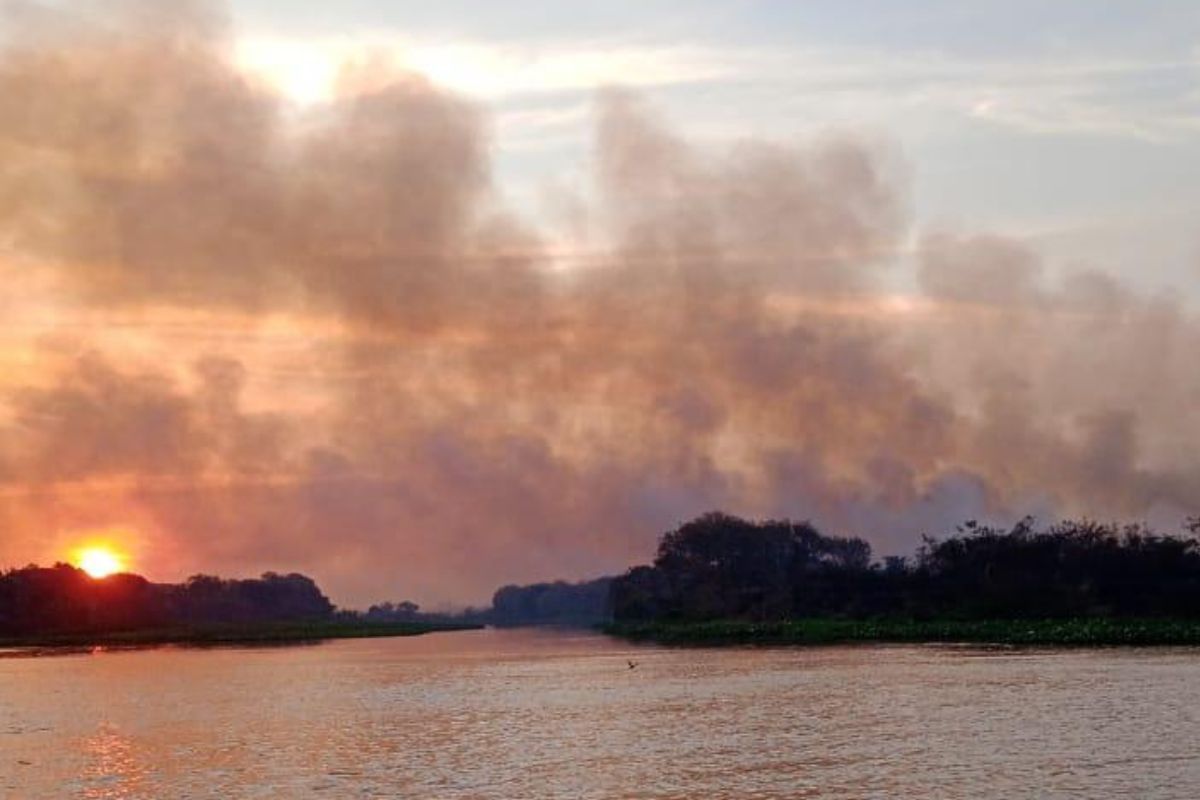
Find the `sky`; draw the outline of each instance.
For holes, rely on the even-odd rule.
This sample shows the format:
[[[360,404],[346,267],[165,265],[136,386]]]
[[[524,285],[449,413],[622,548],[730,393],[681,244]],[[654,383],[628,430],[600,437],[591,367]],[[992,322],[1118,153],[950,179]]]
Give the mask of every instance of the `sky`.
[[[502,584],[611,574],[651,558],[661,532],[707,510],[812,520],[831,533],[865,536],[879,555],[900,554],[970,518],[1010,521],[1026,514],[1149,521],[1170,531],[1200,510],[1200,349],[1200,6],[1189,2],[466,2],[112,2],[9,3],[0,17],[0,519],[0,564],[53,563],[89,541],[110,541],[152,579],[302,570],[347,606],[408,598],[429,607],[482,603]]]
[[[232,7],[249,52],[291,74],[293,91],[302,96],[320,95],[342,53],[365,46],[392,48],[443,83],[485,101],[494,111],[496,165],[513,200],[536,211],[548,185],[573,181],[588,148],[592,94],[605,85],[637,87],[697,142],[759,136],[784,141],[832,129],[849,129],[883,138],[899,150],[909,171],[908,201],[922,225],[996,231],[1030,240],[1056,259],[1121,271],[1151,290],[1194,283],[1200,255],[1200,235],[1189,231],[1200,196],[1199,118],[1200,8],[1190,2],[941,2],[623,2],[596,4],[525,2],[513,6],[459,1],[441,4],[352,2],[326,8],[243,0]]]

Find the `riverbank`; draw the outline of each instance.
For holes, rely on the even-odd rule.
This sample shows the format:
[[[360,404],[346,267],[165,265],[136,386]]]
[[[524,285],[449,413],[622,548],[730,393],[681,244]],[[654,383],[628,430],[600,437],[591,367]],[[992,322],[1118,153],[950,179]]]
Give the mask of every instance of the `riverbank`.
[[[891,620],[804,619],[779,622],[718,621],[698,623],[650,622],[606,624],[600,628],[606,634],[634,641],[647,641],[671,645],[719,646],[726,645],[815,645],[857,643],[952,643],[1061,646],[1103,646],[1200,645],[1200,621],[1117,619],[936,621]]]
[[[98,633],[76,633],[0,638],[0,648],[35,647],[39,648],[103,646],[130,647],[172,644],[201,646],[305,643],[334,639],[397,637],[420,635],[437,632],[479,629],[480,625],[407,622],[402,623],[314,621],[310,622],[194,626]]]

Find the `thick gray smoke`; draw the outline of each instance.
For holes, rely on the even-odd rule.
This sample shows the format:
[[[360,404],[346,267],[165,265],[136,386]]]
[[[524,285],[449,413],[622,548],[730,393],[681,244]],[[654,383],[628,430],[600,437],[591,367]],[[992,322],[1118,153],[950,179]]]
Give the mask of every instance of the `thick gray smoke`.
[[[0,241],[6,287],[0,310],[17,320],[0,341],[4,409],[0,456],[0,562],[52,560],[81,532],[121,527],[143,571],[169,578],[197,571],[308,570],[345,603],[405,595],[428,601],[478,601],[503,582],[605,574],[647,557],[661,530],[706,509],[810,518],[835,532],[863,534],[888,554],[966,518],[1087,513],[1175,522],[1200,508],[1200,373],[1194,369],[1200,326],[1182,306],[1133,294],[1107,275],[1083,274],[1051,286],[1037,253],[996,236],[921,235],[916,295],[898,299],[887,290],[911,234],[891,159],[849,136],[800,148],[746,142],[716,154],[691,148],[630,95],[610,93],[598,98],[590,243],[563,263],[542,246],[536,225],[503,211],[490,180],[485,112],[413,75],[391,74],[369,59],[346,71],[337,99],[301,114],[231,65],[228,31],[204,5],[164,13],[159,4],[129,3],[123,12],[82,19],[30,8],[10,17],[0,63]]]

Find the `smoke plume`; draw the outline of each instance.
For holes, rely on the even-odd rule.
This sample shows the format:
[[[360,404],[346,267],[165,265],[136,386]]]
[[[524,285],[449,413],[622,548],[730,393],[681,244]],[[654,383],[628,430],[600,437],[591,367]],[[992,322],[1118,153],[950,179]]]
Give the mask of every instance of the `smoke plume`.
[[[1139,296],[1108,275],[1087,272],[1053,282],[1035,250],[995,235],[913,231],[893,155],[847,134],[792,147],[746,141],[717,152],[692,147],[635,97],[615,91],[598,97],[587,234],[565,250],[503,206],[490,174],[486,111],[368,56],[344,69],[335,99],[302,111],[233,65],[231,31],[208,6],[132,2],[118,13],[69,15],[30,7],[11,13],[0,62],[0,273],[8,286],[0,308],[12,322],[0,339],[0,561],[54,560],[82,532],[122,528],[143,571],[169,579],[201,570],[240,574],[269,568],[310,571],[342,603],[400,596],[435,602],[483,600],[500,583],[603,574],[647,558],[660,531],[710,507],[748,515],[789,515],[871,540],[879,553],[897,553],[967,517],[1077,514],[1147,518],[1173,525],[1200,507],[1200,373],[1194,369],[1200,325],[1177,301]],[[918,240],[913,291],[898,295],[907,247]]]

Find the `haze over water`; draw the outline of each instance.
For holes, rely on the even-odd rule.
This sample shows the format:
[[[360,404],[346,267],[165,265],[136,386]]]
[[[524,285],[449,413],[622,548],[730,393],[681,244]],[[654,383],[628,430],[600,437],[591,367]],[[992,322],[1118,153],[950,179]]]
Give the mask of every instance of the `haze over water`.
[[[805,649],[671,649],[627,644],[586,633],[490,630],[397,639],[342,641],[308,647],[255,649],[163,649],[0,660],[0,796],[8,798],[314,797],[597,798],[1105,797],[1186,798],[1200,779],[1195,743],[1200,732],[1200,662],[1190,650],[984,650],[975,648],[870,646]]]

